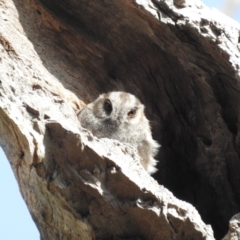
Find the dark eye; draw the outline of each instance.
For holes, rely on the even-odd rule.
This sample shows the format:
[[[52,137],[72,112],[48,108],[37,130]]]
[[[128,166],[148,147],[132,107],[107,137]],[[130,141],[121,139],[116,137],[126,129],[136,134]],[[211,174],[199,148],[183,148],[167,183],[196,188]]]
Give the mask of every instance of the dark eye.
[[[132,110],[128,112],[128,116],[131,118],[133,118],[136,114],[137,109],[132,109]]]
[[[112,111],[112,104],[110,100],[108,99],[107,98],[104,102],[104,105],[103,106],[106,113],[106,114],[110,115],[110,114]]]

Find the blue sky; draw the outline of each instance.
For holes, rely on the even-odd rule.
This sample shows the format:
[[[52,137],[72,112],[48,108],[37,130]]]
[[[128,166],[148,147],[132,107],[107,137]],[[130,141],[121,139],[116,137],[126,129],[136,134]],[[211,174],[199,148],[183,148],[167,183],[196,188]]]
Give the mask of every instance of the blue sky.
[[[223,4],[224,1],[222,0],[203,0],[205,1],[200,1],[202,2],[207,6],[212,8],[212,7],[216,8],[220,8]]]
[[[34,223],[20,194],[19,189],[12,171],[8,162],[1,148],[0,149],[0,189],[1,193],[0,202],[0,239],[5,240],[40,240],[39,233]],[[201,2],[210,7],[220,8],[223,4],[224,0],[216,1],[206,0]],[[239,8],[235,15],[235,19],[240,21],[240,10]]]
[[[36,240],[40,239],[38,231],[29,213],[25,203],[22,198],[20,194],[18,186],[16,180],[9,163],[6,158],[1,148],[0,149],[0,189],[1,193],[0,202],[0,239],[5,240]]]

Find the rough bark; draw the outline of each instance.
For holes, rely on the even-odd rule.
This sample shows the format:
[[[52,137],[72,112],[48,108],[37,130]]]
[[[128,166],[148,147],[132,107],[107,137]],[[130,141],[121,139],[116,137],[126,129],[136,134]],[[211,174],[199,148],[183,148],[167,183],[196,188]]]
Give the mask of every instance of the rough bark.
[[[103,1],[17,0],[0,0],[0,142],[12,166],[22,194],[37,225],[43,239],[213,239],[211,227],[204,224],[211,224],[217,240],[226,234],[230,218],[239,211],[240,198],[239,125],[240,96],[239,75],[239,25],[221,14],[207,8],[197,1],[147,1],[107,0]],[[153,176],[160,185],[147,174],[140,165],[134,150],[112,140],[99,140],[79,127],[75,112],[102,93],[112,90],[123,90],[135,94],[146,106],[146,112],[153,128],[154,137],[162,146],[159,156],[158,173]]]

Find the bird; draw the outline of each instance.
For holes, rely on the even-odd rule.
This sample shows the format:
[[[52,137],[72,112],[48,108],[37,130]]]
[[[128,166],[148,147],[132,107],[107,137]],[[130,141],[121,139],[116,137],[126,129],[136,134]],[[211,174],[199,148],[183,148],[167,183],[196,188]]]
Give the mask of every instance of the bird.
[[[109,92],[101,94],[96,100],[86,105],[77,115],[79,121],[82,127],[87,129],[92,132],[92,134],[98,138],[108,138],[117,140],[123,143],[131,145],[136,149],[140,159],[140,161],[145,170],[151,175],[157,171],[156,165],[158,161],[154,158],[158,152],[160,145],[153,139],[149,122],[145,115],[144,111],[145,107],[136,96],[126,92],[116,91]]]

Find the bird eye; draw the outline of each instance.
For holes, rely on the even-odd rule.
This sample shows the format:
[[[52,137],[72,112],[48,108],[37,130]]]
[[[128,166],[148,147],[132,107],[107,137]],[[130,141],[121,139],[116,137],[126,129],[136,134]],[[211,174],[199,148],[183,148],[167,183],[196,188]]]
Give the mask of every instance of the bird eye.
[[[137,109],[136,111],[136,109],[132,109],[132,110],[128,112],[128,116],[131,118],[135,116],[136,114]]]
[[[110,100],[108,99],[107,98],[104,102],[104,106],[103,104],[105,112],[106,112],[109,116],[112,111],[112,104]]]

